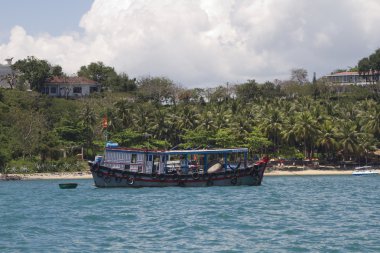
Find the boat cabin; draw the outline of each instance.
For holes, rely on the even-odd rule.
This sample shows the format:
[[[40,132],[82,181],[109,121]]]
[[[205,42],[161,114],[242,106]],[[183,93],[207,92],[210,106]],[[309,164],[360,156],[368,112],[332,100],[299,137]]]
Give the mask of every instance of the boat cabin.
[[[155,150],[149,150],[125,148],[120,147],[115,143],[107,143],[103,158],[99,156],[94,160],[104,166],[114,169],[139,173],[152,174],[176,174],[205,173],[213,173],[247,167],[248,148],[220,149],[181,150],[171,150],[167,151]]]

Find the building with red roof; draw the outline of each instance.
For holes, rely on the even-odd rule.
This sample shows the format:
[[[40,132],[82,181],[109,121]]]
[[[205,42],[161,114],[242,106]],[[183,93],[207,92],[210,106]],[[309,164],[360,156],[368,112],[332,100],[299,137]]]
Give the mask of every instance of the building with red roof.
[[[347,72],[349,71],[344,71],[346,72],[340,72],[329,75],[324,76],[326,77],[329,82],[345,85],[349,85],[353,84],[358,85],[366,85],[372,83],[377,80],[377,72],[372,74],[368,74],[364,77],[357,72],[353,71]]]
[[[42,88],[41,92],[50,96],[57,97],[75,98],[80,97],[87,96],[95,92],[100,92],[101,84],[87,78],[83,77],[70,77],[58,76],[54,76],[47,79]]]

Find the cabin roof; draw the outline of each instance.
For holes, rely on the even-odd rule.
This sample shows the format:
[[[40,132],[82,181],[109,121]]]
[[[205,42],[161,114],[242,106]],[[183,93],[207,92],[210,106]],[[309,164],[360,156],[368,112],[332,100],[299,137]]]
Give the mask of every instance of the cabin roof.
[[[199,154],[218,154],[237,153],[244,153],[248,152],[248,148],[239,148],[217,149],[210,149],[188,150],[150,150],[136,149],[132,149],[117,147],[109,147],[105,149],[108,151],[116,151],[132,153],[145,153],[154,154],[179,155],[183,155],[188,154],[192,155]]]
[[[237,153],[241,153],[248,152],[248,149],[246,148],[232,148],[228,149],[208,149],[190,150],[173,150],[165,151],[166,154],[172,155],[191,154],[212,154]]]
[[[346,71],[344,72],[339,72],[332,74],[326,76],[356,76],[360,74],[357,72],[352,72]]]
[[[97,82],[84,77],[70,77],[58,76],[55,76],[48,78],[45,83],[48,84],[56,84],[75,85],[93,85],[97,84]]]

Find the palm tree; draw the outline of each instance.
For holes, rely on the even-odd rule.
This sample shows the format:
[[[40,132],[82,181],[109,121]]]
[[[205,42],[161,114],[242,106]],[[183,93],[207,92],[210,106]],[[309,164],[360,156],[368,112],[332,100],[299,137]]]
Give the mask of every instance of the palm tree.
[[[86,103],[80,113],[80,117],[81,123],[83,127],[86,146],[86,148],[90,148],[93,146],[94,132],[93,126],[96,124],[97,120],[95,113],[92,106],[89,105],[89,103]]]
[[[349,121],[341,121],[338,128],[339,133],[338,131],[339,144],[342,149],[343,155],[344,160],[346,160],[347,156],[352,155],[358,150],[359,146],[359,134],[357,130],[357,127],[353,122]]]
[[[133,108],[131,104],[127,100],[123,99],[124,100],[120,100],[114,103],[115,111],[118,121],[117,128],[121,130],[121,129],[128,128],[132,126],[132,114]]]
[[[358,149],[361,156],[364,156],[366,162],[365,162],[367,165],[368,154],[371,150],[372,151],[376,150],[375,141],[376,143],[375,139],[372,134],[365,133],[361,133],[358,137]]]
[[[333,156],[334,154],[338,145],[336,132],[335,128],[330,120],[327,120],[321,125],[319,138],[316,140],[317,144],[321,149],[327,153],[327,158],[329,158],[331,153]]]
[[[141,104],[137,105],[132,115],[133,121],[133,129],[138,132],[143,133],[148,133],[148,129],[149,123],[151,120],[151,113],[156,109],[153,109],[151,105],[147,103],[143,104]]]
[[[316,139],[319,132],[318,126],[316,121],[312,116],[310,112],[306,111],[305,112],[301,112],[296,114],[296,121],[293,130],[296,137],[296,140],[299,141],[303,142],[304,150],[305,157],[311,158],[313,154],[315,139]]]
[[[281,139],[281,133],[283,125],[283,118],[281,113],[279,110],[272,108],[267,115],[267,117],[263,118],[261,123],[259,124],[261,131],[265,134],[268,139],[272,140],[274,144],[277,148],[277,152],[279,152],[280,143]]]
[[[214,131],[217,129],[217,125],[216,125],[213,113],[210,111],[204,112],[201,118],[200,125],[196,128],[199,129],[203,129],[207,131]]]
[[[286,142],[287,145],[292,146],[297,144],[297,140],[295,132],[294,126],[296,123],[296,118],[292,115],[285,118],[283,126],[281,133],[282,138],[284,142]]]
[[[169,134],[171,130],[171,126],[167,120],[166,119],[167,117],[165,111],[162,109],[158,109],[151,113],[150,119],[148,123],[148,128],[147,132],[152,134],[154,138],[158,139],[159,140],[168,140],[169,138]]]
[[[186,106],[181,107],[177,107],[177,112],[176,117],[177,115],[176,122],[177,128],[182,129],[194,129],[199,125],[200,121],[200,116],[199,114],[194,107],[185,105]]]
[[[366,132],[371,133],[377,138],[379,138],[380,136],[380,106],[378,105],[377,105],[370,108],[370,111],[364,112],[362,113],[364,114],[362,124],[363,122],[363,130],[368,131]]]

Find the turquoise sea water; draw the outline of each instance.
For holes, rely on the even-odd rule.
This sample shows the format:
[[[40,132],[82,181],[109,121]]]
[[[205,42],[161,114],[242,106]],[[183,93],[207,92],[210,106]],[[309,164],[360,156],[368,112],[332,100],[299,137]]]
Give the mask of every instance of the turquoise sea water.
[[[241,186],[236,187],[183,188],[98,189],[93,186],[92,180],[51,180],[0,182],[0,252],[380,252],[380,176],[368,177],[338,176],[294,176],[292,177],[265,177],[262,186],[256,187]],[[78,188],[70,190],[59,189],[58,183],[69,182],[79,182]]]

